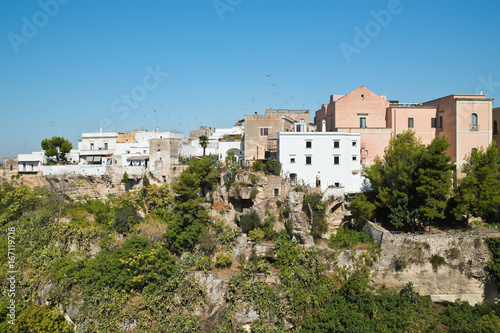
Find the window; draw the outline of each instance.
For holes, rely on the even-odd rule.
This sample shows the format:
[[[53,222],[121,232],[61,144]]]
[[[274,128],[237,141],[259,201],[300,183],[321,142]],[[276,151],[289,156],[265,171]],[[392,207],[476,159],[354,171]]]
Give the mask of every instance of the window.
[[[364,128],[368,127],[366,125],[366,117],[360,117],[360,128]]]
[[[352,141],[352,147],[357,147],[357,141]]]
[[[364,100],[364,95],[362,93],[361,97],[361,100]]]
[[[290,163],[295,163],[295,158],[290,158]]]
[[[340,142],[338,141],[334,141],[334,148],[339,148],[340,146]]]
[[[471,150],[471,154],[476,153],[477,153],[477,148],[472,148]]]
[[[306,165],[311,165],[312,163],[312,157],[310,156],[306,156]]]
[[[436,128],[436,118],[431,118],[431,128]]]
[[[90,143],[90,150],[94,150],[94,143]]]
[[[497,123],[496,119],[493,124],[493,133],[494,135],[498,135]]]
[[[443,128],[443,116],[439,116],[439,128]]]
[[[478,118],[477,114],[473,113],[474,114],[471,114],[470,126],[470,130],[478,130]]]
[[[355,156],[352,156],[352,161],[357,161],[357,156],[353,155]]]
[[[408,128],[414,128],[414,118],[408,118]]]
[[[104,143],[104,149],[107,150],[108,148],[108,143]]]
[[[339,164],[339,161],[340,157],[338,156],[334,156],[334,164],[337,165]]]
[[[340,183],[339,182],[335,182],[335,187],[340,187]]]
[[[11,172],[13,170],[13,166],[11,164],[9,168],[10,170]]]
[[[306,148],[312,148],[312,141],[306,141]]]
[[[260,128],[260,135],[263,136],[268,136],[269,134],[269,128]]]
[[[275,197],[279,196],[279,189],[274,189],[274,197]]]

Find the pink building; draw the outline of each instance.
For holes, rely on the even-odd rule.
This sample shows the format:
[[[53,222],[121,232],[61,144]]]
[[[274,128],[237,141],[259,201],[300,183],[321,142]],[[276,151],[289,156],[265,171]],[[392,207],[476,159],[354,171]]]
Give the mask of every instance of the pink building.
[[[421,140],[423,144],[429,144],[435,136],[446,136],[451,144],[447,153],[460,165],[470,150],[491,144],[494,129],[492,119],[492,98],[487,98],[483,95],[451,95],[427,102],[416,104],[404,104],[397,101],[388,101],[385,95],[378,95],[362,86],[346,95],[332,95],[328,104],[324,104],[315,114],[315,126],[321,131],[322,120],[326,120],[326,131],[361,133],[361,156],[363,164],[371,164],[376,156],[383,156],[384,150],[392,136],[409,129],[413,130]]]
[[[500,150],[500,135],[498,127],[500,123],[500,107],[498,108],[494,108],[493,111],[493,139],[496,143],[498,149]]]

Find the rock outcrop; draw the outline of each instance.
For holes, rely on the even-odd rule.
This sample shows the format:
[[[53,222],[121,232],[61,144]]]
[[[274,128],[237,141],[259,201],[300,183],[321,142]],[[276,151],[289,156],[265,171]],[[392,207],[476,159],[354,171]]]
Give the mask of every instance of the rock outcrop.
[[[489,280],[485,269],[490,258],[489,251],[483,241],[483,237],[476,235],[459,234],[455,235],[438,234],[428,235],[393,234],[368,222],[364,229],[373,236],[373,238],[381,243],[381,250],[379,262],[374,267],[372,273],[372,283],[376,286],[385,285],[392,289],[401,289],[408,281],[412,282],[416,291],[423,295],[430,295],[434,302],[453,302],[459,299],[474,304],[481,302],[494,302],[497,297],[497,291],[494,283]]]

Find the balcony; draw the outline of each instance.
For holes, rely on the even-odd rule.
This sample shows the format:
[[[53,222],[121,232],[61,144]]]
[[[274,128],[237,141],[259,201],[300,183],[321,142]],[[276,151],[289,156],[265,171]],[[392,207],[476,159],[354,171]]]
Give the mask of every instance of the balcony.
[[[470,131],[479,131],[479,125],[477,124],[470,124]]]

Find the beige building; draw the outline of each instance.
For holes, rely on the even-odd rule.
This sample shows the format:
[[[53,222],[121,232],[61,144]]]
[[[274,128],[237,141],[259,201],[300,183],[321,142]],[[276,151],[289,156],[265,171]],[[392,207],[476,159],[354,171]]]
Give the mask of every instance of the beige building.
[[[362,86],[347,95],[331,95],[329,104],[324,104],[315,114],[315,124],[317,129],[321,128],[323,119],[326,123],[326,130],[336,132],[349,132],[361,134],[361,160],[363,164],[371,164],[377,155],[382,156],[390,138],[405,130],[412,129],[421,140],[423,144],[429,144],[435,136],[446,136],[450,142],[448,153],[459,166],[471,149],[488,146],[492,139],[493,128],[492,115],[492,99],[481,95],[451,95],[423,103],[399,103],[399,101],[388,101],[385,95],[378,95]]]
[[[149,139],[149,169],[156,177],[170,177],[172,174],[172,166],[179,163],[179,158],[182,145],[187,143],[188,140],[176,138],[164,138],[160,139]]]
[[[190,139],[193,140],[198,140],[200,136],[205,135],[203,136],[209,137],[212,135],[212,131],[210,127],[204,126],[199,126],[199,129],[197,130],[190,131]]]
[[[305,110],[274,109],[270,108],[265,110],[265,115],[245,115],[244,153],[245,155],[245,160],[248,164],[256,160],[263,160],[271,157],[277,159],[277,138],[279,132],[290,132],[299,131],[301,132],[314,131],[314,125],[310,123],[310,110]]]
[[[277,114],[256,115],[245,115],[245,128],[244,141],[245,161],[249,163],[256,160],[263,160],[270,157],[274,154],[277,154],[277,136],[278,132],[293,132],[294,120],[286,114],[275,113]]]

